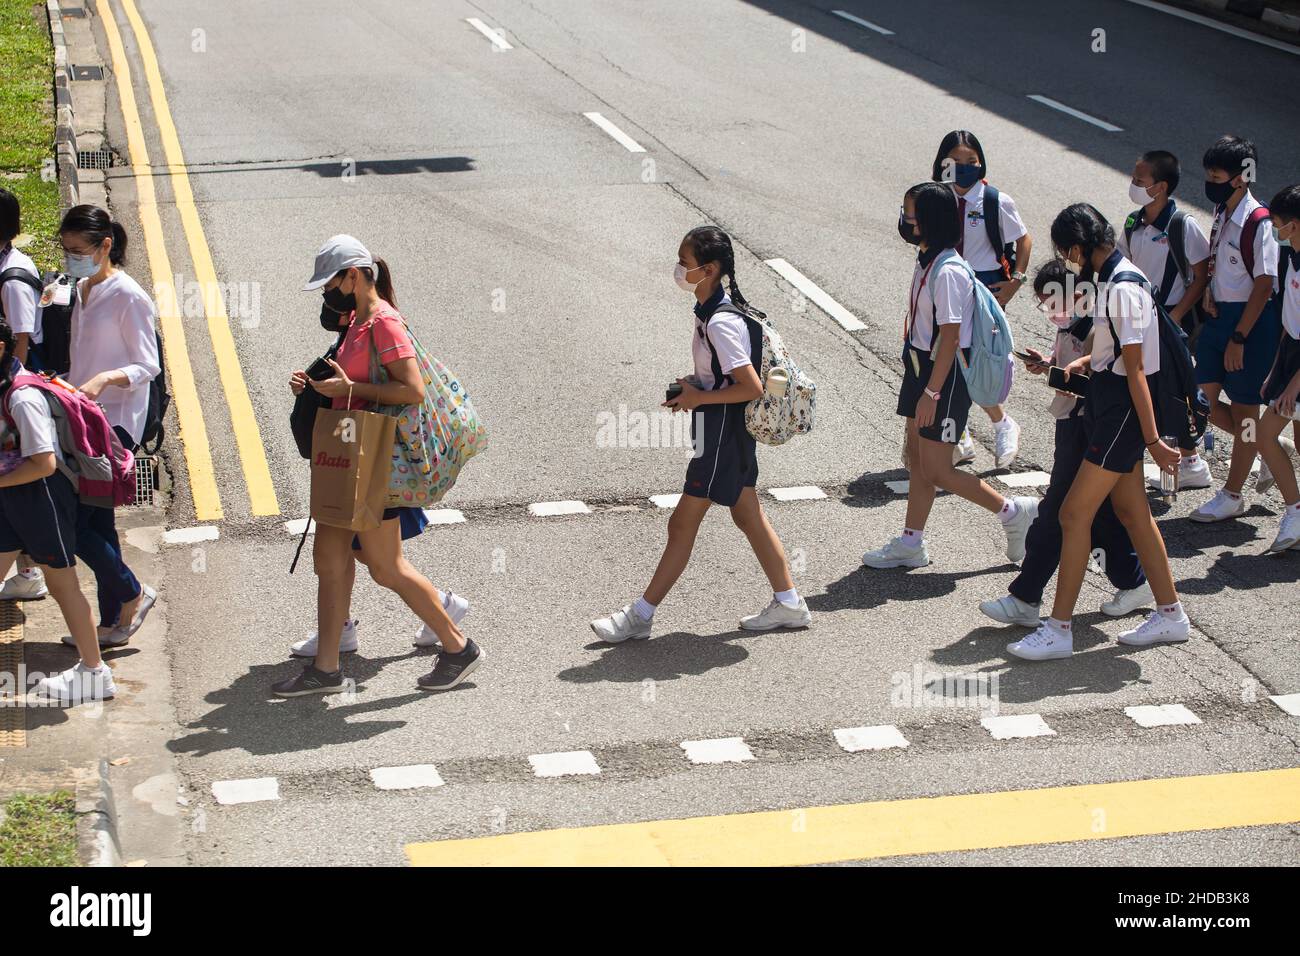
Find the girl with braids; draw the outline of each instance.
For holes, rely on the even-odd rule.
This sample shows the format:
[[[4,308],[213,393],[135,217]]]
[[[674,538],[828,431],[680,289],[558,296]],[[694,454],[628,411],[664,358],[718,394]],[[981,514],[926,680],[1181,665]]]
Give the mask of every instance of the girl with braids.
[[[764,392],[758,373],[762,355],[761,329],[755,320],[766,316],[748,304],[736,283],[733,246],[727,233],[714,226],[701,226],[689,232],[679,247],[674,279],[682,291],[694,293],[693,377],[677,380],[682,392],[664,403],[664,407],[691,414],[695,455],[688,466],[683,493],[669,521],[668,542],[645,594],[611,615],[591,622],[594,633],[608,644],[650,637],[653,615],[687,565],[702,520],[713,502],[729,508],[734,523],[744,532],[774,591],[773,601],[762,612],[742,619],[739,626],[754,631],[807,627],[811,621],[810,612],[794,587],[782,544],[762,511],[755,489],[758,471],[755,439],[746,431],[744,406]]]

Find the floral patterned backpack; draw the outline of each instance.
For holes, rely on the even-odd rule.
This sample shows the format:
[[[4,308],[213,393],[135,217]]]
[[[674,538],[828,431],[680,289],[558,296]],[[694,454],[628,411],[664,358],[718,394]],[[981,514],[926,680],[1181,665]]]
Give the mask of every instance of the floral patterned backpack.
[[[759,319],[730,304],[719,306],[715,313],[730,312],[758,325],[762,336],[762,350],[761,367],[756,369],[765,389],[764,394],[746,404],[745,417],[747,430],[756,441],[773,446],[782,445],[794,436],[809,433],[813,428],[816,405],[816,384],[793,361],[780,335],[768,321]],[[779,368],[787,372],[788,382],[784,394],[778,397],[770,389],[769,372]],[[705,339],[716,361],[716,352],[706,335]]]
[[[403,406],[379,406],[375,410],[398,418],[386,507],[428,507],[442,500],[454,485],[464,464],[487,447],[487,435],[463,384],[453,372],[426,351],[403,318],[424,383],[425,397],[421,403]],[[389,377],[381,362],[372,338],[370,344],[372,382],[388,382]]]

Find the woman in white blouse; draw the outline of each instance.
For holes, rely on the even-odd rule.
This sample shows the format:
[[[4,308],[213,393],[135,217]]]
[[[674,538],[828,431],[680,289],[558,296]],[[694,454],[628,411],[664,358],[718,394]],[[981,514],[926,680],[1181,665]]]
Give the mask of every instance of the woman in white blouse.
[[[71,208],[61,221],[60,236],[66,256],[66,272],[78,280],[71,322],[69,381],[99,403],[126,448],[137,448],[145,427],[150,383],[160,370],[155,323],[156,308],[150,296],[120,267],[125,261],[126,231],[98,206],[82,205]],[[95,572],[99,600],[101,646],[122,646],[137,631],[157,597],[153,589],[140,583],[123,561],[112,509],[79,505],[76,554]]]

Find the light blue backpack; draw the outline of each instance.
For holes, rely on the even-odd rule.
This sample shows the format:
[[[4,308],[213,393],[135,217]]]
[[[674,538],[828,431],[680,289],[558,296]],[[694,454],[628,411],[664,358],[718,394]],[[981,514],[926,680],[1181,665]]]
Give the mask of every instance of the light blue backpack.
[[[1005,401],[1010,392],[1014,373],[1012,353],[1014,341],[1004,310],[988,287],[980,280],[967,262],[950,249],[943,259],[955,259],[957,264],[968,272],[974,285],[975,308],[972,324],[970,355],[968,361],[959,350],[957,355],[970,396],[974,404],[984,407],[998,405]]]

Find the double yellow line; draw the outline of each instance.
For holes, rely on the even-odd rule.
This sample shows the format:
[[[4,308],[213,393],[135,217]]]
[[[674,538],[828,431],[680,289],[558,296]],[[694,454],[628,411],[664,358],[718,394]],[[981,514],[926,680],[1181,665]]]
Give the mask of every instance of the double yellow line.
[[[203,521],[220,519],[223,514],[202,407],[186,343],[185,332],[158,209],[151,165],[132,83],[130,67],[110,0],[95,0],[107,38],[125,124],[132,171],[135,178],[140,223],[151,268],[165,349],[168,377],[175,401],[197,519]],[[203,299],[209,333],[241,463],[253,515],[276,515],[279,509],[263,445],[239,359],[206,237],[196,207],[177,133],[168,105],[152,41],[133,0],[120,0],[135,37],[168,168],[168,175]]]

